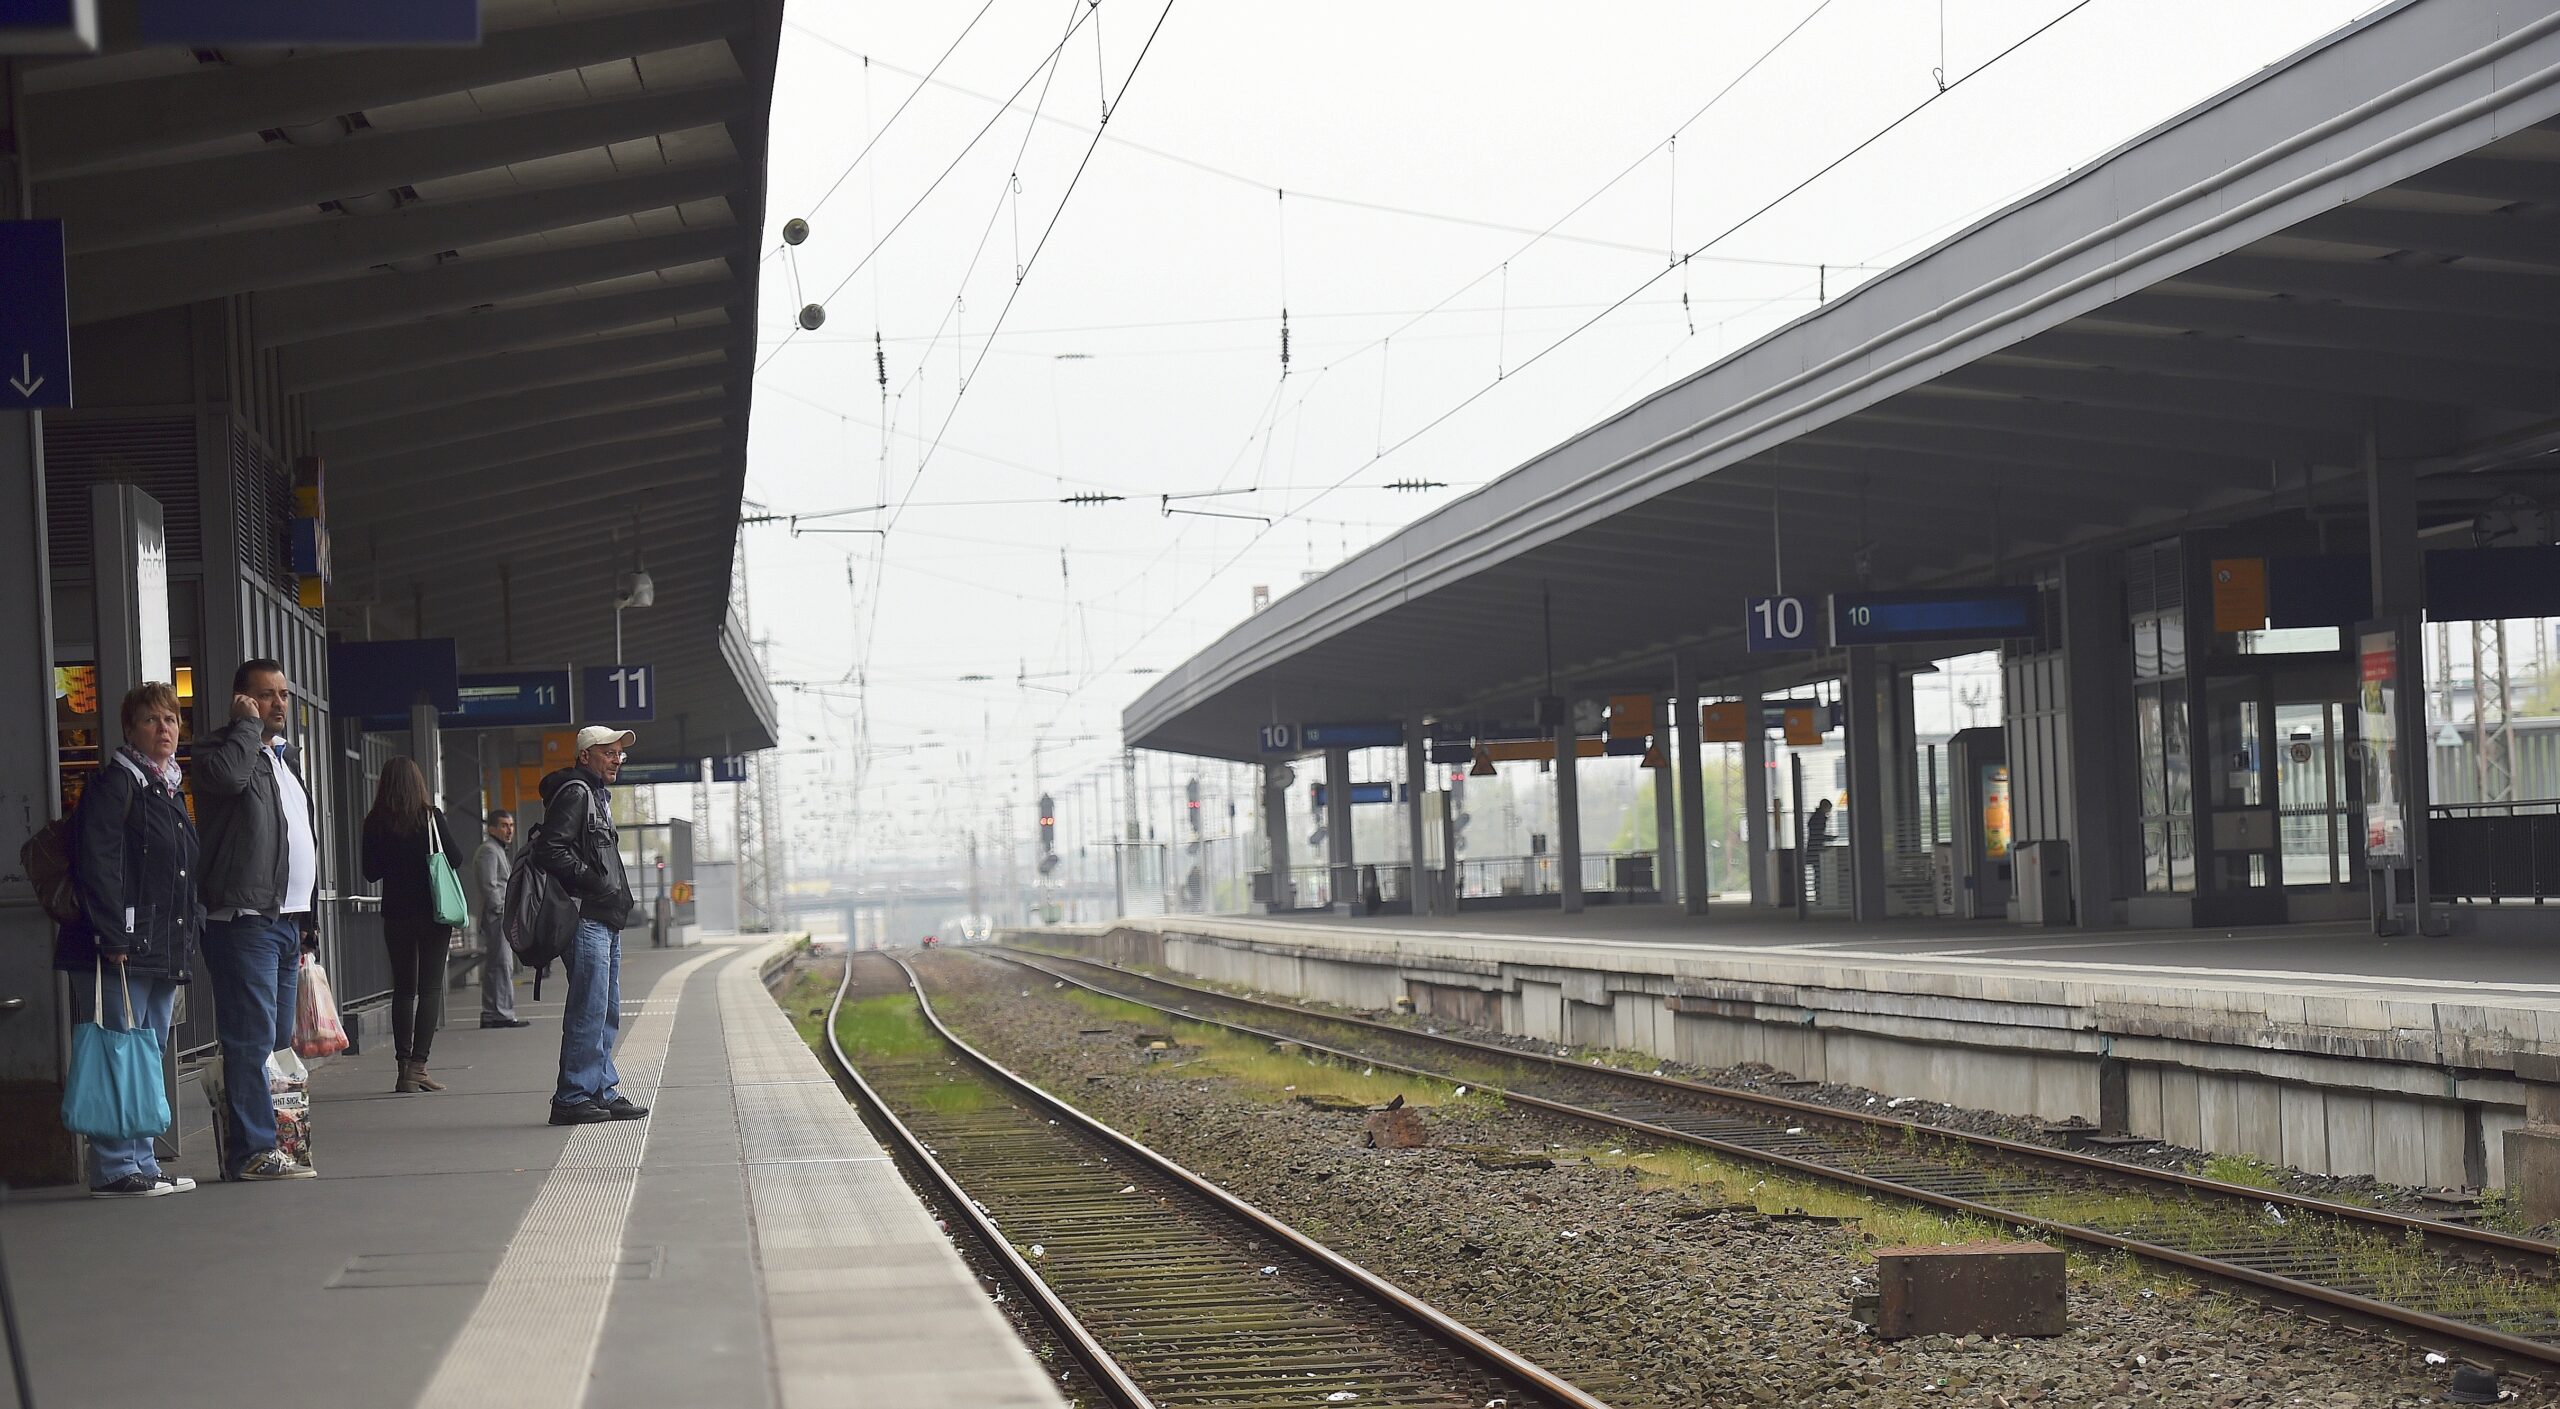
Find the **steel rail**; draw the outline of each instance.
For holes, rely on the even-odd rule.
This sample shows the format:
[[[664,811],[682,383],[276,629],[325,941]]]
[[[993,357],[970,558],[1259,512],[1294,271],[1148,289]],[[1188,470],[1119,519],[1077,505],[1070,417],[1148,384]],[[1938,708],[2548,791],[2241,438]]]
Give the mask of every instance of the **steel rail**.
[[[837,1035],[837,1019],[852,981],[853,957],[848,947],[844,975],[826,1014],[827,1043],[837,1067],[910,1162],[925,1171],[941,1194],[943,1202],[968,1224],[974,1237],[1005,1268],[1073,1358],[1118,1409],[1159,1409],[1155,1403],[1131,1378],[1025,1259],[851,1062]]]
[[[1427,1069],[1309,1040],[1302,1035],[1211,1017],[1084,980],[1011,951],[998,957],[1100,996],[1133,1002],[1166,1014],[1356,1062],[1442,1082],[1459,1081],[1529,1107],[1716,1153],[2072,1241],[2105,1248],[2444,1338],[2540,1365],[2560,1365],[2560,1343],[2543,1342],[2178,1248],[2010,1209],[1832,1165]],[[2189,1176],[1999,1139],[1611,1067],[1578,1064],[1537,1053],[1232,995],[1067,956],[1039,954],[1212,1000],[1318,1021],[1371,1029],[1401,1039],[1557,1068],[1575,1075],[1653,1083],[1698,1100],[1779,1110],[1808,1118],[1864,1124],[1966,1141],[2029,1159],[2072,1164],[2138,1182],[2164,1182],[2257,1201],[2286,1203],[2323,1213],[2381,1215],[2381,1211]],[[2471,1238],[2513,1249],[2559,1252],[2553,1245],[2396,1215],[2370,1220],[2458,1240]]]
[[[1276,1217],[1063,1100],[969,1044],[943,1022],[915,972],[901,957],[886,955],[901,970],[924,1018],[940,1040],[991,1076],[1001,1088],[1054,1114],[1060,1121],[1123,1154],[1261,1236],[1268,1237],[1362,1293],[1391,1314],[1499,1376],[1511,1378],[1563,1409],[1610,1409],[1601,1400],[1389,1282]],[[1004,1236],[971,1203],[970,1211],[1000,1243]],[[1007,1242],[1005,1250],[1017,1265],[1027,1267]],[[902,1139],[921,1145],[901,1124]],[[846,987],[850,986],[851,965],[848,961]],[[835,1041],[831,1014],[829,1041]],[[1033,1275],[1032,1284],[1046,1286]]]

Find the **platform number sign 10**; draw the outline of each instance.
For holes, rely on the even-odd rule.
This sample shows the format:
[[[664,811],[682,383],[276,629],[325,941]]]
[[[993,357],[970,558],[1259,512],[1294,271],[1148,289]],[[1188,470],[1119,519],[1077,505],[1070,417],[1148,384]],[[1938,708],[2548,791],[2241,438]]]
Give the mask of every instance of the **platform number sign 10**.
[[[1749,650],[1753,652],[1780,652],[1818,649],[1818,642],[1809,634],[1812,617],[1804,598],[1795,596],[1768,596],[1749,599],[1746,605],[1746,624]]]
[[[1260,752],[1267,755],[1292,755],[1298,751],[1299,733],[1297,726],[1286,723],[1274,723],[1261,726],[1259,732],[1259,742]]]
[[[616,664],[586,667],[582,683],[586,720],[626,723],[653,721],[655,704],[654,667],[647,665]]]

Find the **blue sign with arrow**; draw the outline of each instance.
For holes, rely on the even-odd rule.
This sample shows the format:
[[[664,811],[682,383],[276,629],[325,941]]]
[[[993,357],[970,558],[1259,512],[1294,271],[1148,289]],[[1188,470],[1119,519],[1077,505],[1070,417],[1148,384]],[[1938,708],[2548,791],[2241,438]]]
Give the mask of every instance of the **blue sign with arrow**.
[[[63,226],[60,221],[0,221],[0,410],[67,408],[73,404]]]

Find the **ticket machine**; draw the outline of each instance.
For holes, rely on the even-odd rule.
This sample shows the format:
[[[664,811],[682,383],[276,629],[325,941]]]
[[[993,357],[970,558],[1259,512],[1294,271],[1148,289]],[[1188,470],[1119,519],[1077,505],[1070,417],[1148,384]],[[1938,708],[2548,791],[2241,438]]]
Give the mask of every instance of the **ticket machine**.
[[[1954,812],[1953,843],[1954,911],[1959,917],[1982,919],[2006,917],[2013,891],[2009,778],[2003,729],[1979,727],[1959,731],[1950,738],[1951,801]]]

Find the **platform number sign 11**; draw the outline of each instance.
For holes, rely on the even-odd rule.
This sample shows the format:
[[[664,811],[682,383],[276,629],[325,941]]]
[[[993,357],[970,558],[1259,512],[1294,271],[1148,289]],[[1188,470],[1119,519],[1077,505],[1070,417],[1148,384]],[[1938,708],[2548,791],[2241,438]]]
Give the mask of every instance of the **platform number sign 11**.
[[[655,673],[651,665],[618,664],[605,666],[589,666],[583,672],[583,719],[595,722],[631,723],[653,721],[655,705]]]
[[[1776,652],[1814,650],[1820,646],[1811,633],[1813,617],[1804,598],[1794,596],[1771,596],[1748,599],[1746,606],[1746,624],[1749,652]]]

